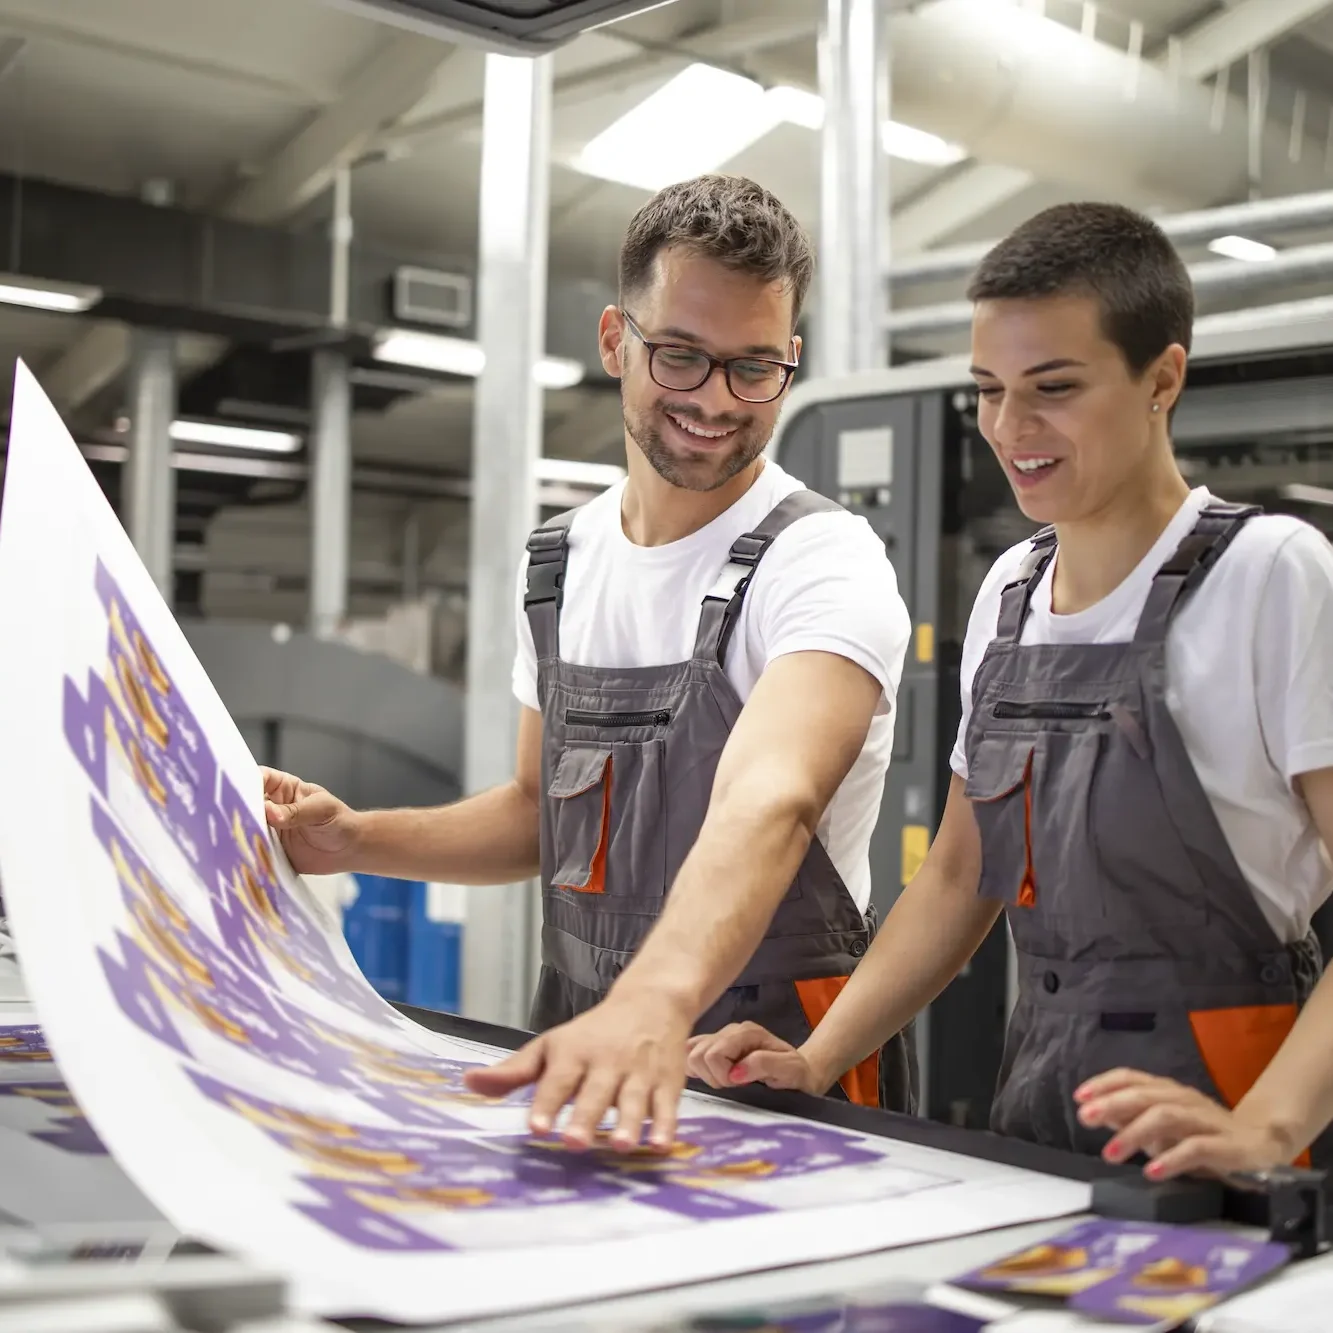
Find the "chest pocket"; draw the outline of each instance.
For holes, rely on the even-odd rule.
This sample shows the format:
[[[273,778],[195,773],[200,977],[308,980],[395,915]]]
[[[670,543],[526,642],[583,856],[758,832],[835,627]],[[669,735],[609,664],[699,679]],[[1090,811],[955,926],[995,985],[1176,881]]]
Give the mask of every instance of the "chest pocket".
[[[969,756],[969,775],[965,787],[981,834],[982,852],[981,894],[1023,909],[1036,909],[1036,916],[1048,924],[1053,918],[1081,920],[1090,928],[1102,914],[1090,812],[1102,739],[1095,727],[1077,730],[987,731]],[[1021,912],[1014,920],[1015,931],[1020,929]]]
[[[664,740],[656,739],[645,742],[565,743],[547,789],[550,816],[552,867],[549,886],[605,900],[605,906],[658,908],[666,890],[665,875]]]

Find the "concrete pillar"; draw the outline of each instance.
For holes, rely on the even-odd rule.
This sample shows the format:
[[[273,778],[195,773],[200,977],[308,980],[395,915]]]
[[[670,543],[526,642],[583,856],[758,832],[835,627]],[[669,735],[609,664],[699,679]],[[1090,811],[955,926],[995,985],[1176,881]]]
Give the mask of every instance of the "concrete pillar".
[[[824,103],[817,301],[813,352],[817,375],[837,375],[888,365],[888,339],[883,323],[888,313],[889,209],[886,160],[882,144],[883,127],[889,117],[889,27],[882,0],[828,0],[819,46],[819,82]]]
[[[510,689],[515,648],[514,596],[527,537],[537,521],[536,463],[541,450],[542,392],[533,371],[544,350],[547,275],[552,67],[549,55],[535,59],[489,54],[486,59],[480,196],[478,332],[486,363],[477,383],[474,412],[464,781],[469,794],[510,781],[514,770],[518,710]],[[535,970],[531,944],[538,897],[533,884],[469,889],[464,943],[463,1008],[468,1017],[519,1026],[525,1024]]]
[[[142,561],[170,607],[173,599],[173,559],[175,536],[175,490],[170,429],[176,410],[175,336],[170,332],[152,329],[134,329],[131,335],[128,406],[131,424],[128,456],[123,475],[123,505],[125,526]]]

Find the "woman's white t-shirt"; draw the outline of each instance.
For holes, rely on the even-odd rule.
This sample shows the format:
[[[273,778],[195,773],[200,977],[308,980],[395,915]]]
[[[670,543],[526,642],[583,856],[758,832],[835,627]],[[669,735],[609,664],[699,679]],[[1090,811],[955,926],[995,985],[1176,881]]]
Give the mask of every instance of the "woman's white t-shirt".
[[[840,511],[803,517],[776,538],[762,560],[746,596],[723,666],[743,704],[766,667],[779,656],[804,651],[827,651],[855,662],[881,683],[883,695],[864,748],[828,806],[816,834],[863,912],[870,899],[869,842],[880,810],[893,741],[895,702],[912,629],[884,544],[862,518]],[[749,490],[717,519],[682,540],[656,547],[637,546],[626,537],[620,520],[624,482],[580,508],[570,527],[569,557],[560,622],[560,655],[565,661],[602,668],[664,665],[689,659],[694,648],[702,603],[722,572],[734,539],[754,529],[785,496],[805,487],[770,460]],[[538,710],[536,652],[523,604],[526,560],[518,582],[516,655],[512,687],[520,704]]]
[[[1333,766],[1333,548],[1319,531],[1289,516],[1263,515],[1248,521],[1173,622],[1167,641],[1168,706],[1234,856],[1265,915],[1284,943],[1304,936],[1314,911],[1333,893],[1333,878],[1309,810],[1292,785],[1297,775]],[[1116,643],[1132,639],[1154,575],[1191,530],[1201,509],[1214,498],[1203,487],[1192,492],[1151,550],[1129,576],[1102,601],[1076,614],[1056,615],[1051,608],[1052,566],[1035,589],[1021,641],[1025,644]],[[965,736],[975,672],[997,629],[1002,590],[1016,575],[1031,546],[1025,541],[1000,557],[982,585],[969,620],[961,666],[962,723],[951,759],[952,770],[966,778]]]

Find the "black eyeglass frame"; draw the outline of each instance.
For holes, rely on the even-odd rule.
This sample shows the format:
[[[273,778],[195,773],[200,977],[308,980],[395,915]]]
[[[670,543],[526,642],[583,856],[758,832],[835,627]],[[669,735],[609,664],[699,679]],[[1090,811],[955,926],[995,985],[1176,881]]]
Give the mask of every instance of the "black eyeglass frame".
[[[729,358],[717,358],[699,348],[679,343],[648,340],[628,313],[622,307],[619,312],[629,329],[648,351],[648,373],[655,384],[670,391],[691,392],[703,386],[718,368],[722,369],[728,390],[738,401],[759,405],[775,401],[784,393],[799,367],[799,361],[785,361],[770,357],[744,356]],[[664,384],[654,372],[654,360],[659,349],[668,349],[693,355],[707,362],[707,368],[694,385]],[[763,398],[753,398],[737,392],[731,378],[732,366],[739,362],[776,366],[782,371],[782,380],[777,390],[770,396]]]

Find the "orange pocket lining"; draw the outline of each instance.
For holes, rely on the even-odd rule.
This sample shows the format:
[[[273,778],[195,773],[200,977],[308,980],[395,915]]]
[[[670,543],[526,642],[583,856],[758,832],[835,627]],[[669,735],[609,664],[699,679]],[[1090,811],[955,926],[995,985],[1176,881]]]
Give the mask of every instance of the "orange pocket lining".
[[[796,981],[795,986],[803,1012],[812,1030],[822,1020],[850,978],[843,976]],[[839,1078],[839,1083],[851,1102],[857,1105],[879,1108],[879,1052],[877,1051]]]
[[[1032,821],[1032,775],[1035,751],[1035,747],[1029,752],[1024,771],[1023,783],[1024,797],[1024,825],[1025,867],[1017,898],[1017,905],[1026,908],[1033,908],[1036,904],[1036,889],[1033,856]]]
[[[609,840],[611,805],[612,758],[608,756],[602,773],[603,795],[601,822],[598,844],[593,857],[587,882],[583,885],[556,884],[556,887],[566,888],[576,892],[595,894],[604,894],[607,847]],[[591,790],[591,785],[583,791]]]

